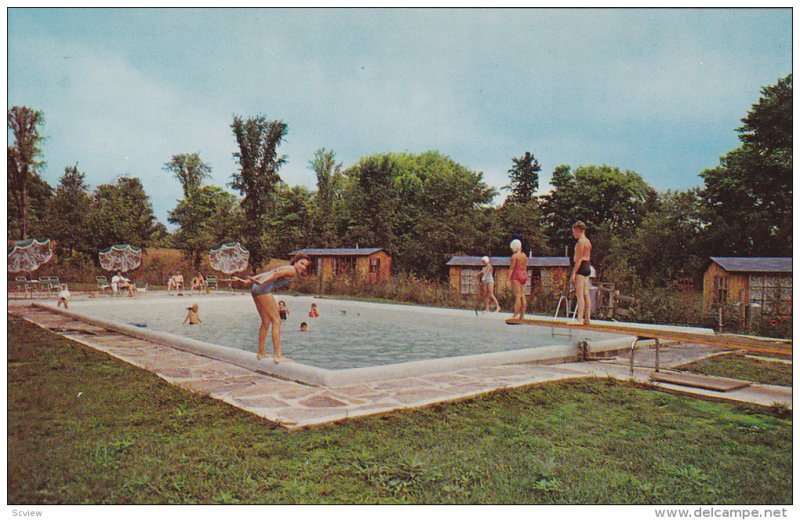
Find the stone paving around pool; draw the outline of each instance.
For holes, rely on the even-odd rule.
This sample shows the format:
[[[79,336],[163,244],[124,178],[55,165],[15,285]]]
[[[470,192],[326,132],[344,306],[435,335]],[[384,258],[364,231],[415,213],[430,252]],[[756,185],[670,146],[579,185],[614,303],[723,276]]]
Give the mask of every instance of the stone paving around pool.
[[[631,380],[626,358],[554,365],[524,364],[489,366],[393,380],[334,387],[315,386],[284,380],[198,355],[127,336],[28,305],[9,305],[9,313],[155,374],[170,383],[220,400],[291,429],[465,398],[497,390],[560,380],[587,377],[612,377],[623,380]],[[781,402],[791,407],[791,388],[757,385],[724,394],[710,391],[657,383],[659,387],[676,392],[766,405]],[[660,365],[667,368],[702,359],[718,353],[720,349],[698,345],[662,347]],[[645,347],[636,353],[636,367],[633,379],[639,382],[649,382],[653,359],[652,353]]]

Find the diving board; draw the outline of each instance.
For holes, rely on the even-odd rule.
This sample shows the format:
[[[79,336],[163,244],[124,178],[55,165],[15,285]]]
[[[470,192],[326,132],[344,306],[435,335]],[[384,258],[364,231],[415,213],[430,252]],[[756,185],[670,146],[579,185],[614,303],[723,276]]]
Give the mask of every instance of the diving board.
[[[614,324],[607,322],[594,322],[589,325],[574,324],[564,320],[536,317],[538,318],[512,319],[505,320],[508,325],[530,325],[585,330],[634,336],[638,339],[653,339],[710,345],[730,349],[744,350],[750,352],[766,353],[792,356],[792,341],[784,339],[758,338],[728,334],[705,333],[687,328],[650,326],[646,324]]]

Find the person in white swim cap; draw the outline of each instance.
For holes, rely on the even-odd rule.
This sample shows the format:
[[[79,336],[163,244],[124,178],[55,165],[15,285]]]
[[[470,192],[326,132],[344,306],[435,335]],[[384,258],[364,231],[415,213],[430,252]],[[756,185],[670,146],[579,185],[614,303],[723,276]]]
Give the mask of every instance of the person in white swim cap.
[[[527,300],[525,294],[525,286],[528,280],[527,273],[527,257],[522,250],[521,240],[515,239],[510,242],[510,247],[513,253],[510,263],[510,278],[515,298],[514,313],[512,319],[517,318],[521,320],[524,319],[524,315],[527,305]]]

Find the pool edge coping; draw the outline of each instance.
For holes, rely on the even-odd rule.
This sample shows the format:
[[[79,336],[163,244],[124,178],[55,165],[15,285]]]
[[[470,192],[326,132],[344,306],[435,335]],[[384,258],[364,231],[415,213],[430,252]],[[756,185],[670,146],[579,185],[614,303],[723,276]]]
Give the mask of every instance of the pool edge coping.
[[[229,363],[258,373],[311,385],[331,387],[420,376],[449,371],[493,365],[528,363],[553,364],[579,360],[578,345],[550,345],[532,348],[414,361],[385,365],[332,370],[296,362],[275,363],[272,359],[257,360],[252,352],[158,331],[154,331],[86,315],[41,302],[32,302],[30,306],[42,309],[139,339]],[[617,338],[589,342],[591,352],[605,352],[629,348],[633,336],[624,336]]]

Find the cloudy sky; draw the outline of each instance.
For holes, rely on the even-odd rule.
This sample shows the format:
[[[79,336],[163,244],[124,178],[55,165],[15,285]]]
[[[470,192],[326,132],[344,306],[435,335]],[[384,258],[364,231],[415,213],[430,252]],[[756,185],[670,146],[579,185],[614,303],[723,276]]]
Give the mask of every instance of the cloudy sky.
[[[482,171],[489,185],[505,186],[512,158],[531,150],[543,166],[543,190],[555,165],[607,164],[638,172],[657,190],[684,189],[702,184],[698,172],[716,165],[720,156],[738,145],[735,129],[764,86],[791,72],[791,9],[562,9],[434,9],[12,9],[8,11],[8,103],[41,109],[45,114],[44,177],[54,186],[67,165],[78,163],[92,187],[124,174],[141,178],[162,223],[181,195],[180,184],[161,169],[173,154],[197,152],[213,169],[211,184],[226,185],[237,166],[231,154],[237,149],[230,127],[233,115],[262,115],[287,122],[290,131],[281,151],[289,156],[281,174],[286,183],[314,188],[315,178],[307,163],[317,148],[333,149],[346,167],[368,153],[438,150],[473,170]]]

